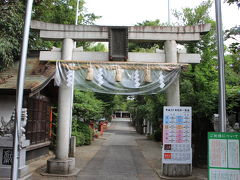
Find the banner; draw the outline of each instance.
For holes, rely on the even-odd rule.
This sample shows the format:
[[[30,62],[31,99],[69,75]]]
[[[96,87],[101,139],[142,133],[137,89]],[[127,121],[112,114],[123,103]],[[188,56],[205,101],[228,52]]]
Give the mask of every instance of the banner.
[[[57,62],[56,65],[55,81],[55,85],[59,86],[62,85],[69,87],[74,83],[74,88],[84,91],[91,91],[101,93],[109,94],[132,95],[141,95],[156,94],[165,90],[178,78],[181,71],[182,66],[177,64],[154,64],[152,65],[148,64],[144,65],[132,64],[108,64],[98,64],[91,63],[86,64],[76,63],[74,65],[63,63]]]

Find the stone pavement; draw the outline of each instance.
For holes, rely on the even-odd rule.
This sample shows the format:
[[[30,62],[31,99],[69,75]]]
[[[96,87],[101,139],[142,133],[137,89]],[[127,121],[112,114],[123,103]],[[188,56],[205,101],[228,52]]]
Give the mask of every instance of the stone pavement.
[[[155,180],[160,179],[161,169],[161,143],[148,140],[145,136],[137,134],[134,129],[130,125],[129,119],[115,119],[112,123],[109,129],[101,138],[94,140],[90,146],[82,146],[77,148],[76,155],[76,167],[81,169],[78,175],[74,177],[51,177],[41,176],[40,172],[44,170],[44,166],[48,157],[42,159],[31,163],[30,166],[33,172],[32,180],[48,179],[57,180],[65,179],[74,180],[112,180],[110,179],[119,180]],[[193,179],[200,180],[207,179],[207,169],[193,169]],[[43,167],[35,170],[33,169],[42,165]]]

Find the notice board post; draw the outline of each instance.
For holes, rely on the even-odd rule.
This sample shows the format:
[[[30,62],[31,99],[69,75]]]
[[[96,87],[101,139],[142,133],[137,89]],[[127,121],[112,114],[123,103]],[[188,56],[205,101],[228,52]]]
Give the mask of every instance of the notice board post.
[[[163,165],[169,164],[188,165],[190,169],[188,175],[184,172],[180,172],[177,174],[182,174],[182,176],[190,176],[192,172],[192,148],[191,144],[192,124],[192,111],[191,107],[171,106],[164,106],[163,123],[163,140],[162,157],[162,161]]]

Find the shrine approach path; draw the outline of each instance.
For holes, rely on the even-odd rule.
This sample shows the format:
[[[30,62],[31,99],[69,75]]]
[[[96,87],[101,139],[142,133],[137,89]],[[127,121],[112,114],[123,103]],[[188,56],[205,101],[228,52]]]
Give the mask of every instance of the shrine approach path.
[[[109,129],[109,130],[104,133],[108,136],[103,144],[101,148],[91,160],[80,172],[77,177],[77,179],[81,180],[155,180],[159,179],[158,175],[155,172],[148,164],[142,153],[139,148],[136,140],[137,140],[143,137],[137,134],[133,127],[131,127],[129,119],[125,118],[118,118],[113,120]]]

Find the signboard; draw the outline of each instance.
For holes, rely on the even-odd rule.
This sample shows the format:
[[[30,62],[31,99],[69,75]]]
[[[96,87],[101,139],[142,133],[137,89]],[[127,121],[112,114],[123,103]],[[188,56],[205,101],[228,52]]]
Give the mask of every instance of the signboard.
[[[192,114],[191,107],[169,106],[164,106],[163,123],[163,139],[162,162],[165,164],[191,164],[192,162],[192,155],[191,140]]]
[[[209,132],[208,135],[208,156],[209,176],[209,180],[239,180],[240,178],[240,133],[231,133],[213,132]]]
[[[110,27],[109,30],[109,60],[112,61],[126,61],[128,58],[128,28],[126,27],[122,27],[116,26],[118,27]]]
[[[13,150],[11,149],[3,149],[2,158],[2,165],[12,165],[13,157]]]

